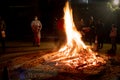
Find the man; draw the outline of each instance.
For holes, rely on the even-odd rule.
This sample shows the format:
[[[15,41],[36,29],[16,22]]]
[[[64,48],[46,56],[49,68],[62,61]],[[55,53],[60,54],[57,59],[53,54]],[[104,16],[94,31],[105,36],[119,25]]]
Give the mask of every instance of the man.
[[[6,25],[4,21],[0,15],[0,31],[1,35],[0,33],[0,38],[2,46],[2,50],[4,53],[5,49],[5,38],[6,36],[5,32],[6,28]]]
[[[40,44],[41,32],[40,32],[42,28],[42,23],[41,25],[40,19],[39,21],[37,16],[36,15],[34,19],[31,23],[31,27],[34,35],[33,42],[33,44],[34,46],[38,46],[39,48]]]
[[[89,25],[88,25],[90,29],[89,33],[88,31],[88,36],[90,45],[92,45],[92,44],[95,40],[95,22],[93,16],[91,16],[89,21]]]
[[[102,21],[100,20],[98,20],[96,26],[96,35],[98,43],[98,49],[102,49],[103,47],[104,35],[104,25]]]

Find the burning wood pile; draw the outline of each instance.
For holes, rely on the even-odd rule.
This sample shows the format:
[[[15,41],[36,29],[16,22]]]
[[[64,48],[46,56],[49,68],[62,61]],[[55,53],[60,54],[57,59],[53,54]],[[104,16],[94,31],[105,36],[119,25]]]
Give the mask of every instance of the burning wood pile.
[[[64,27],[66,34],[67,39],[65,44],[62,46],[61,47],[58,51],[43,55],[44,56],[39,55],[35,55],[35,59],[33,55],[31,58],[27,56],[26,60],[28,61],[24,62],[19,62],[19,64],[16,63],[16,58],[15,60],[12,61],[15,61],[14,64],[14,65],[16,64],[15,68],[22,67],[19,69],[25,69],[26,71],[27,77],[31,77],[30,78],[34,77],[33,74],[37,80],[36,75],[41,78],[42,73],[45,79],[46,75],[46,74],[51,75],[52,75],[52,77],[54,72],[56,77],[56,73],[60,72],[64,72],[64,70],[70,72],[70,71],[75,72],[79,71],[80,70],[85,71],[85,73],[87,73],[92,74],[88,72],[96,73],[95,74],[100,72],[102,69],[102,72],[105,67],[101,66],[107,63],[106,62],[104,58],[99,55],[95,52],[91,50],[91,48],[85,45],[81,38],[83,36],[77,30],[74,23],[72,14],[72,10],[69,5],[69,2],[67,2],[64,8]],[[54,65],[56,66],[51,66],[51,64]],[[22,60],[25,60],[26,59],[23,57],[21,57],[25,59]],[[45,64],[48,63],[49,63],[49,65]],[[77,76],[77,77],[80,75],[74,75]],[[21,58],[17,59],[17,60],[21,60],[19,59]],[[58,68],[55,67],[57,66]],[[31,70],[26,70],[29,69]],[[52,71],[53,73],[51,73]],[[53,80],[52,78],[51,80]],[[98,70],[95,70],[96,69]],[[37,71],[39,72],[36,72]],[[35,72],[37,73],[34,73]],[[31,74],[32,73],[32,76]]]
[[[67,40],[66,44],[63,45],[59,50],[59,51],[52,53],[54,54],[45,55],[44,58],[45,56],[45,61],[48,62],[53,62],[57,63],[54,65],[59,66],[61,65],[68,66],[71,68],[77,69],[79,70],[85,68],[89,66],[89,67],[92,66],[98,66],[102,65],[106,63],[106,61],[95,52],[92,51],[91,48],[90,48],[84,44],[84,43],[81,38],[82,36],[77,30],[74,23],[72,14],[72,10],[69,5],[69,2],[66,2],[66,4],[64,8],[64,27],[66,34]]]

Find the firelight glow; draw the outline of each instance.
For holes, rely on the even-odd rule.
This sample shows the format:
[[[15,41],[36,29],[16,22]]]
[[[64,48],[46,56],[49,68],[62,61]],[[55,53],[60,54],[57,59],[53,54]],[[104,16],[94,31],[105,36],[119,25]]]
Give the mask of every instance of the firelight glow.
[[[105,63],[104,59],[100,57],[96,57],[97,53],[93,52],[90,48],[85,45],[81,38],[82,38],[82,35],[77,30],[74,23],[72,14],[72,10],[69,5],[69,2],[66,2],[66,4],[64,8],[64,27],[66,34],[67,40],[66,44],[63,44],[65,45],[61,47],[58,52],[55,52],[54,56],[51,56],[49,60],[52,61],[56,62],[56,65],[61,65],[59,64],[70,66],[68,67],[75,68],[81,65],[85,65],[81,67],[85,67],[95,65],[98,63]]]
[[[65,21],[64,28],[65,28],[65,31],[67,36],[67,44],[65,44],[70,46],[73,47],[74,45],[77,46],[78,49],[83,48],[86,49],[87,48],[81,39],[82,36],[77,30],[75,26],[74,21],[73,22],[72,9],[69,9],[70,7],[68,2],[66,3],[66,7],[64,8],[64,12],[65,14],[64,14],[64,21]],[[75,42],[75,43],[74,42]],[[74,43],[74,44],[73,44]]]

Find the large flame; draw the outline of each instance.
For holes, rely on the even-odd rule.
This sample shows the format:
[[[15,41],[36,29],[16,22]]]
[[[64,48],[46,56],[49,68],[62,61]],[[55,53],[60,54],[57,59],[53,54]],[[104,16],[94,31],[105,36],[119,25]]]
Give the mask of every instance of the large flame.
[[[86,49],[86,47],[84,43],[82,42],[81,38],[82,36],[81,35],[77,30],[73,21],[72,10],[73,9],[69,9],[69,4],[67,1],[66,6],[64,9],[64,14],[65,12],[64,19],[65,25],[64,26],[67,37],[67,44],[65,45],[70,45],[68,46],[73,47],[75,44],[76,48],[75,51],[78,47],[78,51],[81,47],[82,48]]]
[[[79,33],[81,32],[78,32],[75,26],[73,19],[72,10],[69,5],[69,2],[67,2],[64,8],[64,26],[66,34],[67,40],[66,44],[61,48],[59,50],[52,60],[52,61],[56,61],[58,65],[61,64],[67,65],[73,68],[78,67],[80,66],[85,67],[93,65],[95,65],[100,62],[103,63],[104,63],[104,62],[103,58],[99,57],[96,57],[96,53],[91,50],[90,48],[85,45],[81,38],[83,36]]]

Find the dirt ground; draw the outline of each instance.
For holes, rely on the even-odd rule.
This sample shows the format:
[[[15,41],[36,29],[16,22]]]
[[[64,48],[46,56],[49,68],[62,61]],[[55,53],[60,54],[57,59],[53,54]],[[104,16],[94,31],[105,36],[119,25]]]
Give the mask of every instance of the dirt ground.
[[[55,50],[51,49],[47,50],[49,49],[43,50],[45,49],[34,51],[29,51],[27,54],[25,51],[24,47],[22,48],[24,51],[19,53],[22,55],[17,55],[17,54],[11,57],[6,57],[9,55],[4,55],[1,57],[0,58],[0,80],[2,80],[3,75],[7,76],[9,76],[10,80],[120,80],[120,54],[114,55],[116,56],[111,56],[105,53],[102,53],[100,52],[104,52],[105,48],[99,52],[101,53],[102,54],[100,54],[103,58],[107,56],[108,59],[106,64],[98,67],[90,67],[85,69],[79,70],[74,69],[66,67],[67,66],[55,66],[55,63],[46,63],[43,57],[42,56],[49,54],[50,54]],[[5,71],[4,67],[7,66],[7,70]],[[104,46],[107,48],[109,48],[106,45]],[[19,49],[21,50],[20,47]],[[44,43],[43,45],[45,45]],[[31,49],[33,49],[32,47]],[[24,53],[25,52],[25,55]],[[8,72],[8,75],[7,74]]]
[[[18,80],[24,78],[26,79],[24,80],[119,80],[120,78],[120,56],[118,55],[113,57],[109,57],[109,59],[106,64],[99,67],[95,67],[81,70],[77,70],[68,68],[65,68],[65,66],[60,66],[58,67],[54,66],[54,63],[49,64],[45,64],[45,62],[43,58],[41,57],[42,55],[51,53],[51,51],[42,51],[37,53],[24,55],[16,57],[13,58],[8,61],[3,62],[0,67],[1,71],[1,75],[2,75],[3,69],[5,65],[7,65],[9,76],[11,80]]]

